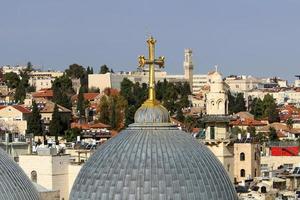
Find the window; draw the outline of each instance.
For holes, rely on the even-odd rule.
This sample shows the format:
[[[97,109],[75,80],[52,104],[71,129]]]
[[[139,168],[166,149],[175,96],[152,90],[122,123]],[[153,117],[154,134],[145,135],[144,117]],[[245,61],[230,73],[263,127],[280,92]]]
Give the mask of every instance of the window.
[[[240,161],[244,161],[245,159],[245,155],[242,151],[242,153],[240,153]]]
[[[37,172],[35,170],[31,172],[31,178],[32,182],[36,183],[37,181]]]
[[[261,164],[261,170],[268,170],[268,164]]]
[[[243,169],[241,169],[240,174],[241,177],[245,177],[245,170]]]
[[[254,176],[255,177],[257,177],[257,169],[255,167]]]
[[[255,151],[254,155],[254,159],[257,160],[257,153]]]
[[[215,139],[215,128],[216,127],[212,126],[210,128],[210,139]]]
[[[230,164],[228,164],[227,167],[227,171],[230,172]]]

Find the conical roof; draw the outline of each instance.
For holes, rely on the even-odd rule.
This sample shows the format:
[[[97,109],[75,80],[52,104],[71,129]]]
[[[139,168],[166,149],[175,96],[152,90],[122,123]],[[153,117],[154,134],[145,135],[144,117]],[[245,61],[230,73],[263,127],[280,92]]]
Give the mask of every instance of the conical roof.
[[[90,158],[82,168],[73,186],[70,196],[70,200],[119,200],[123,199],[134,200],[182,200],[236,200],[237,198],[235,190],[225,170],[220,162],[206,146],[197,142],[193,137],[170,124],[170,119],[168,111],[155,100],[155,93],[150,83],[149,98],[135,113],[135,122],[115,137],[109,140],[98,149]],[[148,44],[154,41],[149,40]]]
[[[39,196],[37,191],[34,186],[26,175],[20,167],[0,148],[0,200],[38,200]]]

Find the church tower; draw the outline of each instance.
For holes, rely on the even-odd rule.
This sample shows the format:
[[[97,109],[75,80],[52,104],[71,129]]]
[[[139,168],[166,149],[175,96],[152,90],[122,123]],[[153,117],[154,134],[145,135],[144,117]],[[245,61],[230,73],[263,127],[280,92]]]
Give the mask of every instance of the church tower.
[[[227,93],[224,82],[223,81],[222,76],[216,69],[216,71],[209,73],[208,77],[209,79],[210,92],[207,94],[206,99],[206,107],[207,115],[228,115],[228,98]]]
[[[205,144],[214,154],[221,162],[225,168],[232,181],[234,176],[234,163],[233,144],[230,138],[230,130],[229,125],[231,117],[228,114],[228,101],[226,84],[224,82],[222,76],[218,71],[216,66],[216,70],[208,74],[210,92],[206,94],[206,115],[203,116],[202,120],[205,127],[204,132],[205,132],[203,140]]]
[[[187,80],[190,85],[190,86],[192,92],[193,84],[193,70],[194,66],[193,68],[192,57],[192,50],[190,49],[185,49],[184,52],[184,64],[183,62],[184,68],[184,78]]]

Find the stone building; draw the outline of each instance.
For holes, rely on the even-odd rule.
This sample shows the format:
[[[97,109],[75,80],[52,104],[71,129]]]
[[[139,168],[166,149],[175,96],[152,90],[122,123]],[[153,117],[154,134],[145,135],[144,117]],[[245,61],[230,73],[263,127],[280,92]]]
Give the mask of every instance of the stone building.
[[[206,95],[205,106],[206,104],[206,115],[202,119],[205,126],[205,137],[203,140],[204,144],[208,147],[221,162],[229,175],[232,182],[234,178],[234,161],[233,142],[230,138],[230,130],[229,126],[230,120],[230,116],[228,116],[228,104],[227,89],[222,79],[222,75],[216,70],[208,74],[210,90]]]
[[[77,175],[82,165],[74,164],[69,163],[71,158],[69,154],[57,155],[56,149],[44,148],[40,148],[36,154],[20,155],[19,158],[19,164],[29,178],[35,183],[51,191],[56,191],[59,193],[60,199],[69,199],[70,190]],[[48,196],[53,195],[53,193],[45,194],[43,195]]]
[[[7,130],[8,131],[19,134],[25,135],[27,128],[27,120],[30,115],[31,115],[31,111],[24,107],[20,105],[5,105],[1,106],[0,104],[0,121],[1,127]]]
[[[247,139],[246,141],[235,142],[234,145],[234,174],[235,182],[241,182],[247,180],[253,179],[255,177],[259,177],[260,175],[260,145],[257,143],[253,143],[250,139],[247,143]]]
[[[193,90],[193,69],[194,67],[192,61],[192,50],[190,49],[185,49],[184,54],[184,61],[183,65],[184,67],[184,77],[185,79],[189,84],[192,92]]]

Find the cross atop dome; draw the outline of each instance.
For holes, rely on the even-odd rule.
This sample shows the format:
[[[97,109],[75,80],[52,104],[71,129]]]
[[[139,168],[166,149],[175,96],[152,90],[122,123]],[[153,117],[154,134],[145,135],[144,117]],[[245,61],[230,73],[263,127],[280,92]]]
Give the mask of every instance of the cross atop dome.
[[[156,100],[155,89],[155,65],[158,65],[160,69],[164,67],[164,60],[165,60],[163,56],[160,56],[160,57],[156,59],[155,56],[155,46],[156,40],[151,36],[150,36],[147,41],[149,52],[149,56],[148,60],[144,55],[138,57],[139,61],[139,67],[144,68],[145,65],[149,65],[149,85],[148,98],[145,102],[144,104],[151,105],[156,105],[160,103]]]

